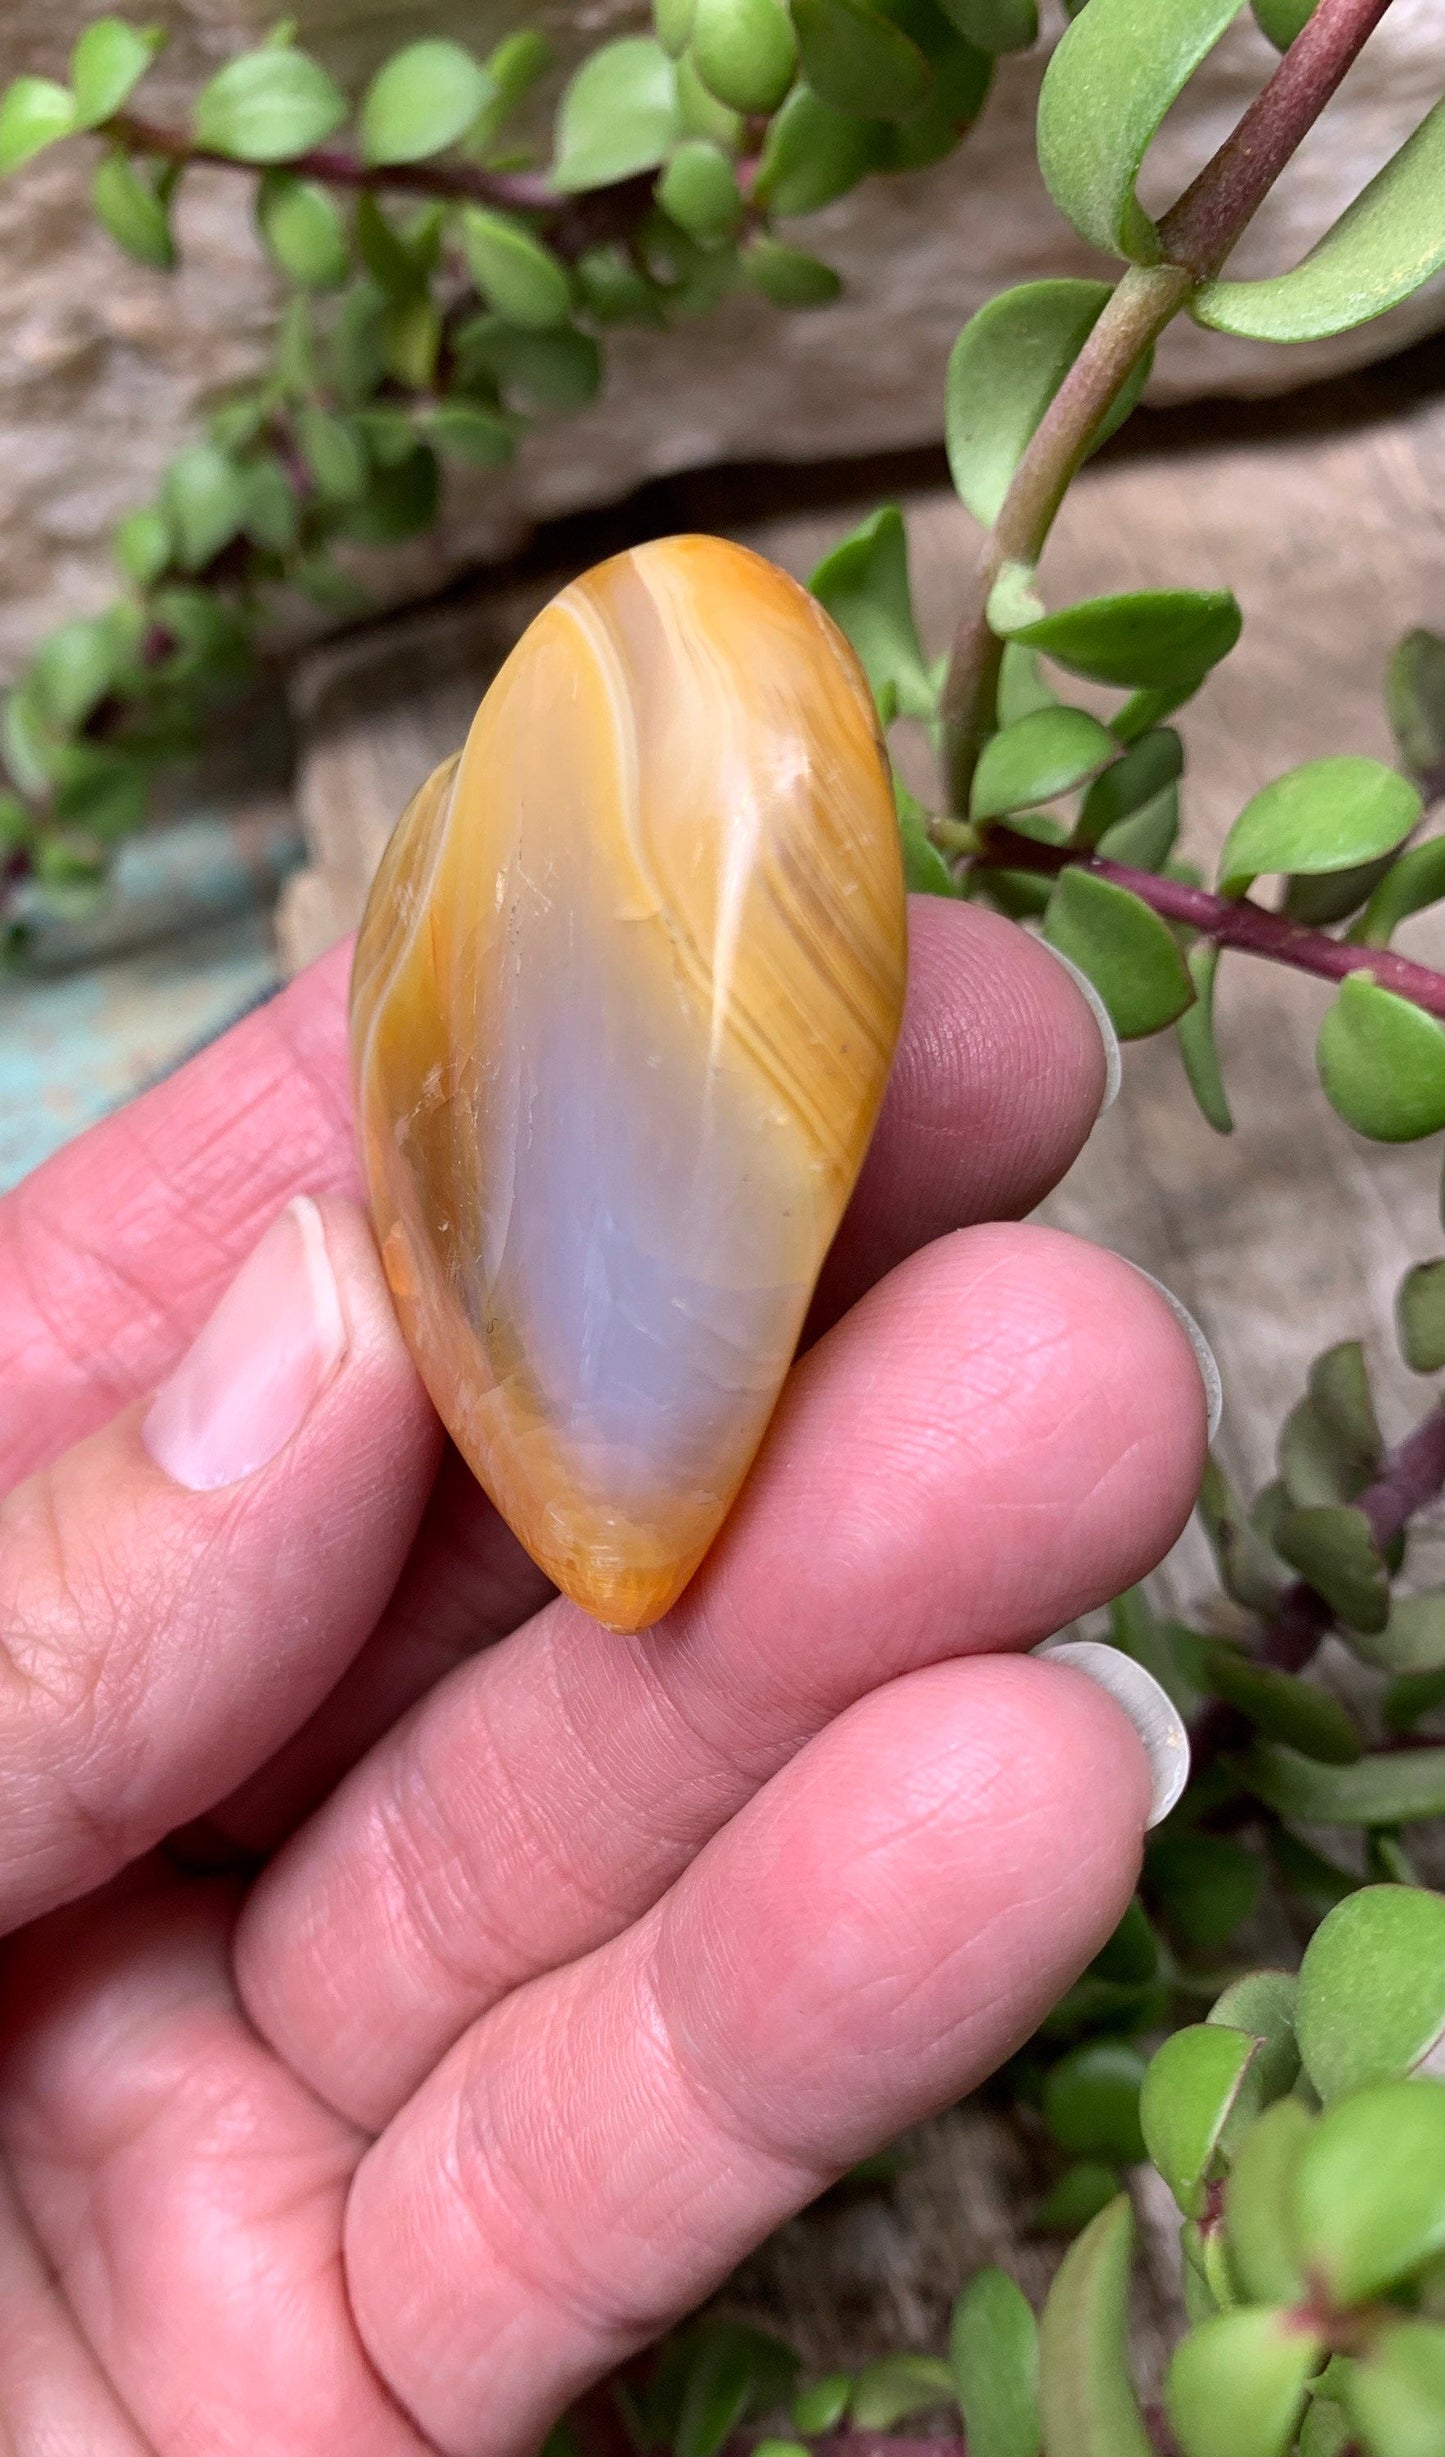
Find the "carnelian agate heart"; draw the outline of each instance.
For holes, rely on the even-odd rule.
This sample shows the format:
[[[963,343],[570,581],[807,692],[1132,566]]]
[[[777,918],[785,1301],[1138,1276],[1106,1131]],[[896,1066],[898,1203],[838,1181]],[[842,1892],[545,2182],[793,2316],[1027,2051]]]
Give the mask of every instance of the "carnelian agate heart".
[[[682,536],[620,554],[566,588],[532,623],[489,688],[463,749],[416,794],[393,836],[366,908],[352,978],[352,1040],[361,1143],[383,1261],[410,1347],[451,1436],[521,1541],[568,1596],[615,1630],[643,1628],[674,1602],[716,1534],[759,1445],[875,1120],[896,1038],[905,980],[904,892],[893,797],[868,687],[849,644],[803,588],[751,552],[707,536]]]

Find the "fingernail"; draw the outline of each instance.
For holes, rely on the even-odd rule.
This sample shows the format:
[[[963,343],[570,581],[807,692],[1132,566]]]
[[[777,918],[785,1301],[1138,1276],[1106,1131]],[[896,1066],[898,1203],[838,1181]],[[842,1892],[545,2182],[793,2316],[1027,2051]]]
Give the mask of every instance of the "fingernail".
[[[1212,1349],[1194,1316],[1178,1297],[1165,1283],[1136,1263],[1130,1265],[1152,1286],[1164,1301],[1184,1331],[1193,1349],[1206,1391],[1208,1412],[1208,1438],[1212,1443],[1219,1429],[1223,1408],[1223,1391],[1220,1370]]]
[[[267,1230],[183,1359],[158,1392],[141,1428],[141,1439],[155,1462],[180,1485],[206,1492],[235,1483],[266,1466],[296,1434],[346,1351],[345,1321],[318,1208],[305,1196],[294,1199]]]
[[[1108,1010],[1097,988],[1082,969],[1050,941],[1040,936],[1037,940],[1072,977],[1093,1014],[1103,1044],[1105,1060],[1105,1086],[1097,1114],[1101,1116],[1112,1106],[1120,1091],[1122,1080],[1122,1060],[1119,1039]]]
[[[1147,1826],[1150,1830],[1167,1816],[1184,1791],[1190,1768],[1190,1747],[1184,1722],[1162,1685],[1142,1666],[1116,1646],[1093,1641],[1055,1637],[1031,1651],[1038,1657],[1071,1666],[1106,1692],[1122,1710],[1139,1735],[1151,1771],[1151,1803]]]

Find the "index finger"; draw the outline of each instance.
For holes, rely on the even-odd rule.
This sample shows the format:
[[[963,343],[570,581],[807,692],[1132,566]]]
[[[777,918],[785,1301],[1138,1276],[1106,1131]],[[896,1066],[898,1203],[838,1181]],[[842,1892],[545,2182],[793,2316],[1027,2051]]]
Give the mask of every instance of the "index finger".
[[[49,1461],[160,1380],[205,1319],[268,1223],[297,1192],[360,1194],[344,1051],[349,940],[160,1084],[56,1153],[0,1202],[0,1388],[8,1395],[0,1420],[0,1492]]]
[[[159,1381],[197,1330],[266,1224],[296,1193],[360,1192],[352,1129],[345,1017],[349,940],[163,1083],[58,1153],[0,1203],[0,1386],[9,1401],[0,1431],[0,1490],[45,1463]],[[1014,925],[980,908],[917,895],[911,899],[908,1003],[887,1096],[855,1196],[828,1263],[812,1328],[817,1330],[909,1252],[950,1229],[1028,1211],[1067,1168],[1088,1135],[1102,1095],[1106,1067],[1097,1025],[1078,989],[1047,952]]]

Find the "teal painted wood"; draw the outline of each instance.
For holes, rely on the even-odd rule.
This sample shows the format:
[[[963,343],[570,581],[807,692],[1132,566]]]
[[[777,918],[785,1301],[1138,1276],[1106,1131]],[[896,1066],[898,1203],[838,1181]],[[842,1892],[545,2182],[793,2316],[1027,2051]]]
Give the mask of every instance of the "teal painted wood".
[[[280,984],[268,917],[275,890],[302,850],[291,822],[279,815],[262,821],[198,818],[132,843],[120,855],[104,907],[35,916],[30,948],[0,983],[0,1189],[11,1186],[55,1149],[176,1066]]]

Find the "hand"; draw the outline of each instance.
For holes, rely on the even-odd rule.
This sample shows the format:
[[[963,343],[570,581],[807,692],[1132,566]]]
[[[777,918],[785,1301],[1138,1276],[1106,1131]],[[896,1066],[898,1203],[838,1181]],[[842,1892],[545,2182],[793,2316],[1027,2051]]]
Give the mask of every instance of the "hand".
[[[973,2086],[1026,2035],[1117,1923],[1136,1877],[1150,1778],[1134,1730],[1095,1685],[1017,1651],[1139,1577],[1173,1541],[1197,1489],[1206,1410],[1191,1347],[1151,1285],[1118,1259],[1038,1226],[988,1225],[1029,1209],[1083,1144],[1104,1083],[1099,1032],[1070,978],[1026,937],[975,908],[915,904],[909,1014],[882,1125],[820,1293],[816,1329],[729,1525],[677,1610],[638,1639],[609,1636],[547,1590],[439,1435],[397,1331],[355,1192],[339,952],[160,1088],[62,1153],[0,1206],[0,1634],[0,1911],[9,1930],[0,2062],[0,2415],[13,2448],[156,2457],[504,2457],[529,2450],[571,2397],[705,2295],[761,2237],[859,2157]]]

